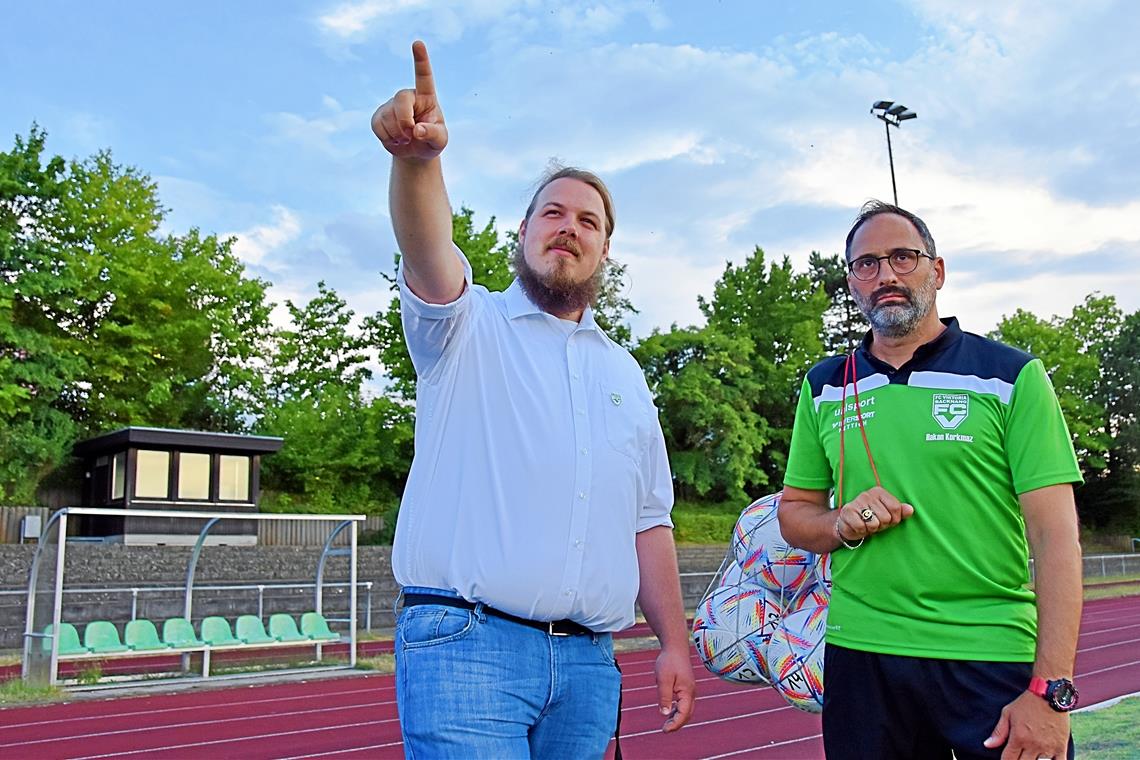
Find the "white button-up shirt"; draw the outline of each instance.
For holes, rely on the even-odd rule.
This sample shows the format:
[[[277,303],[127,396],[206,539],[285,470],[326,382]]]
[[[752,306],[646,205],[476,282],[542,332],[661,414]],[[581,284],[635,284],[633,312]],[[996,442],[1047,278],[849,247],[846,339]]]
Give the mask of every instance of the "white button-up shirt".
[[[427,304],[408,289],[401,266],[398,276],[405,336],[418,377],[414,458],[400,509],[393,551],[393,574],[400,585],[442,588],[521,617],[537,620],[571,619],[595,631],[616,631],[632,625],[639,580],[634,534],[658,525],[671,526],[672,484],[660,423],[641,369],[627,351],[608,338],[598,327],[589,308],[577,324],[545,313],[530,301],[516,280],[506,291],[493,293],[471,281],[471,268],[461,253],[467,283],[462,296],[448,305]]]

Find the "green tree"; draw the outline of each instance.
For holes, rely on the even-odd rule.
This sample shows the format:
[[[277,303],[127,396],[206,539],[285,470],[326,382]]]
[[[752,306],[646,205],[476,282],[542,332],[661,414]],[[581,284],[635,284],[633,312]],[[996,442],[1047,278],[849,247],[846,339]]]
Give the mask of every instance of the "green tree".
[[[0,153],[0,382],[0,459],[5,499],[25,499],[45,473],[62,462],[76,437],[126,424],[239,429],[249,416],[257,372],[249,365],[267,325],[268,308],[264,303],[265,283],[245,278],[243,266],[230,252],[231,243],[192,231],[179,237],[159,233],[164,214],[154,183],[137,169],[115,165],[108,150],[70,164],[57,156],[45,160],[45,132],[34,126],[26,139],[17,136],[12,152]]]
[[[758,247],[740,266],[729,265],[715,286],[711,300],[698,299],[710,329],[731,336],[747,337],[753,347],[750,360],[756,382],[761,391],[753,401],[753,411],[767,423],[769,442],[760,458],[760,465],[772,485],[782,483],[800,386],[807,370],[823,356],[822,317],[828,306],[827,296],[807,274],[795,273],[787,256],[778,263],[766,264],[763,250]]]
[[[1091,299],[1077,306],[1069,317],[1055,317],[1049,322],[1019,308],[1012,316],[1003,318],[991,337],[1028,352],[1041,359],[1051,379],[1073,440],[1073,444],[1086,479],[1105,469],[1107,465],[1106,455],[1111,442],[1107,427],[1107,412],[1102,399],[1100,357],[1096,345],[1089,340],[1101,341],[1102,337],[1091,335],[1089,326],[1102,317],[1103,303]]]
[[[836,355],[846,353],[859,343],[869,327],[850,292],[847,282],[847,267],[841,255],[837,254],[827,257],[813,250],[809,259],[809,272],[812,279],[825,291],[830,303],[823,316],[823,339],[825,354]]]
[[[1140,311],[1118,320],[1110,318],[1103,320],[1104,332],[1095,343],[1100,347],[1102,401],[1107,413],[1107,426],[1111,441],[1105,469],[1089,480],[1078,492],[1082,518],[1088,526],[1134,535],[1140,534]]]
[[[65,163],[59,156],[43,162],[46,134],[34,125],[26,140],[17,135],[12,151],[0,153],[0,501],[32,504],[37,482],[66,457],[78,428],[62,405],[61,396],[79,380],[84,364],[74,352],[66,333],[53,321],[50,306],[57,292],[75,292],[81,284],[78,272],[59,260],[56,240],[47,232],[57,228],[64,188]]]
[[[358,396],[363,383],[373,377],[367,365],[370,345],[367,338],[352,327],[354,313],[340,297],[322,280],[318,284],[318,295],[301,308],[288,299],[285,304],[290,316],[291,325],[276,332],[267,392],[270,397],[278,401],[318,397],[328,388],[342,388]]]
[[[643,367],[661,413],[678,493],[714,500],[742,499],[779,488],[785,467],[796,401],[803,375],[822,355],[822,316],[828,305],[827,294],[807,275],[794,272],[788,258],[769,265],[759,247],[740,266],[728,264],[710,299],[698,299],[707,321],[704,328],[655,333],[636,347],[634,354]]]
[[[373,375],[367,365],[373,357],[365,326],[355,326],[355,313],[324,281],[318,283],[318,295],[302,306],[286,301],[290,323],[273,334],[264,408],[256,427],[258,432],[287,439],[281,451],[266,459],[263,467],[264,507],[268,510],[380,514],[388,516],[388,528],[394,527],[395,512],[411,461],[413,429],[411,405],[382,396],[371,397],[366,385]]]
[[[56,302],[64,308],[53,316],[56,324],[63,325],[85,362],[85,385],[71,400],[71,412],[90,432],[132,423],[176,427],[233,427],[238,424],[232,398],[218,399],[212,394],[216,385],[230,394],[245,381],[230,374],[257,353],[256,342],[268,326],[268,308],[264,302],[265,283],[244,278],[244,268],[231,251],[231,243],[192,230],[184,236],[161,236],[158,230],[164,215],[154,183],[138,170],[116,166],[107,150],[85,161],[71,163],[63,207],[67,222],[65,260],[79,269],[83,284],[73,298]]]
[[[763,451],[770,441],[768,424],[753,408],[754,401],[763,393],[750,362],[755,348],[747,337],[726,335],[706,327],[679,329],[675,325],[667,334],[656,331],[633,349],[657,403],[678,499],[744,500],[749,489],[767,485],[770,478],[761,466]]]

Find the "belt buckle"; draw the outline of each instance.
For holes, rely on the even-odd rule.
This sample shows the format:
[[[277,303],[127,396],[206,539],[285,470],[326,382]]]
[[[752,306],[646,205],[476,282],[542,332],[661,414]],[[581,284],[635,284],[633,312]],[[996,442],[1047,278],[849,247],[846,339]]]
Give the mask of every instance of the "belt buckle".
[[[555,623],[558,621],[549,621],[546,626],[548,634],[553,637],[568,637],[572,635],[570,632],[564,632],[555,630]]]

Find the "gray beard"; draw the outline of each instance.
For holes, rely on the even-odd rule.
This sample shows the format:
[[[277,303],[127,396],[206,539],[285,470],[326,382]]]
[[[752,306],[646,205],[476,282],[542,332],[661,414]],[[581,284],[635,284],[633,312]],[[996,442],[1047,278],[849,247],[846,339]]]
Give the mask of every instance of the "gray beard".
[[[592,275],[584,280],[576,281],[564,276],[558,269],[548,275],[542,275],[532,268],[526,260],[521,246],[516,246],[512,259],[512,263],[517,277],[525,293],[541,310],[555,315],[569,313],[583,310],[595,302],[603,282],[604,260]]]
[[[934,306],[936,289],[935,284],[935,274],[932,269],[930,276],[916,289],[912,290],[901,285],[876,291],[865,298],[852,289],[853,297],[858,307],[871,325],[874,331],[886,337],[899,338],[910,334],[929,314]],[[909,301],[905,304],[890,304],[879,306],[873,306],[874,302],[884,291],[903,293]]]

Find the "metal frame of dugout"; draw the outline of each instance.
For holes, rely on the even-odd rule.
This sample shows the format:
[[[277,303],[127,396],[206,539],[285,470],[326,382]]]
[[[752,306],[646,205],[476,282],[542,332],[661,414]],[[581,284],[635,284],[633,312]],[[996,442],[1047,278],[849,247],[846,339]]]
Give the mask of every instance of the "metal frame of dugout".
[[[317,564],[314,609],[322,613],[324,571],[327,558],[333,556],[349,556],[349,615],[346,621],[349,629],[349,660],[347,665],[329,665],[321,669],[342,669],[355,667],[357,659],[357,553],[359,524],[367,518],[362,515],[273,514],[235,514],[231,513],[73,507],[59,510],[49,518],[42,531],[29,572],[22,666],[22,679],[31,686],[59,685],[59,632],[61,627],[68,521],[73,516],[145,517],[197,519],[205,520],[188,562],[184,594],[184,615],[189,621],[193,606],[194,578],[199,558],[210,530],[220,522],[230,520],[324,521],[334,523]],[[349,546],[333,547],[335,538],[346,528],[349,532]],[[41,572],[47,566],[54,566],[54,572]],[[49,624],[53,633],[45,633]],[[184,658],[183,671],[189,665]],[[321,645],[317,644],[318,660]],[[50,639],[50,647],[43,646]]]

